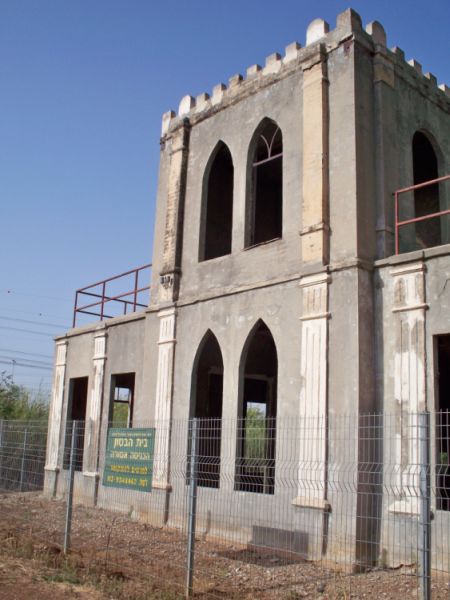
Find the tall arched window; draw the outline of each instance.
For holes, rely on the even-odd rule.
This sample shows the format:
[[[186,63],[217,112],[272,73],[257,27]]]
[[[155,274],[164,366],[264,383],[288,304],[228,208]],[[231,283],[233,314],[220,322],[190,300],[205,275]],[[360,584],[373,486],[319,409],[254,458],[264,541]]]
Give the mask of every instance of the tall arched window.
[[[283,146],[281,130],[273,120],[265,119],[257,129],[250,145],[249,154],[249,184],[247,202],[246,247],[282,237],[282,166]]]
[[[202,211],[199,261],[207,260],[226,255],[231,253],[232,235],[233,193],[234,169],[231,154],[228,148],[223,142],[219,142],[211,156],[204,174]]]
[[[208,487],[219,488],[220,472],[221,433],[223,379],[223,365],[222,354],[217,339],[212,332],[208,331],[200,344],[194,364],[192,378],[191,416],[198,419],[199,444],[198,449],[198,485]]]
[[[277,396],[277,381],[278,363],[276,347],[271,332],[261,319],[250,333],[243,351],[240,368],[240,398],[237,433],[238,437],[237,448],[236,481],[236,490],[273,494],[275,482],[275,455]]]
[[[438,162],[435,152],[431,143],[425,134],[419,131],[414,134],[412,145],[413,163],[414,185],[415,185],[438,178]],[[414,209],[415,217],[420,217],[438,212],[440,211],[439,184],[435,184],[414,190]],[[418,248],[425,248],[441,244],[441,220],[439,217],[415,223],[416,240]]]

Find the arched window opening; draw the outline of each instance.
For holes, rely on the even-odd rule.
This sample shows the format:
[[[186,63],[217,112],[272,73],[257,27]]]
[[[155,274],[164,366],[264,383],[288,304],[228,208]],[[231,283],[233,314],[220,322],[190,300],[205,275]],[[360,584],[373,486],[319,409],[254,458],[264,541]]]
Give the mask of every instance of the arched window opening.
[[[237,432],[238,437],[237,450],[236,479],[236,489],[240,491],[273,494],[275,483],[275,452],[276,430],[277,394],[277,380],[278,362],[275,344],[270,331],[263,322],[259,321],[250,336],[243,353],[241,368],[241,398]]]
[[[436,155],[431,143],[425,134],[421,132],[416,132],[413,138],[412,151],[413,149],[413,165],[414,185],[415,185],[438,178],[438,163]],[[440,208],[439,189],[439,184],[434,184],[414,191],[414,210],[416,218],[439,212]],[[415,224],[416,241],[418,248],[426,248],[441,244],[441,218],[431,218],[431,219],[420,221]]]
[[[212,156],[212,161],[205,171],[204,196],[204,207],[200,253],[200,260],[207,260],[226,255],[231,253],[232,239],[233,188],[234,170],[231,154],[227,146],[221,142],[215,150]]]
[[[248,199],[247,230],[246,246],[251,246],[282,237],[282,173],[283,153],[282,132],[274,121],[267,120],[261,128],[257,131],[256,136],[251,146],[251,175],[250,190]]]
[[[199,350],[200,354],[195,362],[192,380],[193,402],[191,416],[198,419],[198,486],[218,488],[220,479],[221,428],[223,391],[223,362],[220,347],[216,338],[212,333],[208,332],[203,340]]]

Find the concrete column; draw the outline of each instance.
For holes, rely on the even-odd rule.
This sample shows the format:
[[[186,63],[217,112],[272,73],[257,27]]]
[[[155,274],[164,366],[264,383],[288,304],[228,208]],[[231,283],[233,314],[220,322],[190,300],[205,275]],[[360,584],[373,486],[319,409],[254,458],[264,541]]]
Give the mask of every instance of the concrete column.
[[[396,148],[397,140],[397,127],[394,98],[395,94],[395,73],[394,66],[387,54],[385,32],[379,23],[375,22],[368,25],[368,31],[373,37],[375,42],[375,53],[373,59],[374,107],[374,141],[373,150],[375,158],[375,183],[377,210],[376,230],[377,238],[377,257],[382,258],[392,255],[394,251],[393,192],[398,185],[396,178],[398,173]]]
[[[303,188],[302,211],[302,259],[304,263],[328,264],[329,256],[329,225],[328,202],[329,191],[328,170],[328,144],[329,132],[327,64],[325,60],[325,55],[321,53],[318,58],[318,62],[304,69],[303,74]]]
[[[425,302],[425,265],[420,262],[393,269],[391,273],[394,280],[394,294],[392,311],[395,315],[396,324],[395,333],[394,384],[395,403],[399,408],[398,420],[396,421],[394,459],[396,465],[401,465],[401,469],[396,477],[396,481],[391,482],[405,497],[398,500],[390,507],[390,511],[411,514],[418,514],[419,481],[417,464],[419,464],[418,423],[417,413],[426,409],[425,319],[426,310],[428,306]]]
[[[49,471],[58,471],[58,460],[61,432],[62,413],[64,393],[64,384],[68,342],[64,340],[56,343],[56,355],[50,414],[47,447],[47,460],[45,469]]]
[[[87,408],[85,431],[83,470],[84,476],[98,477],[98,464],[99,446],[101,427],[101,416],[103,396],[105,361],[106,363],[106,343],[107,333],[101,330],[94,335],[93,376],[93,382]]]
[[[172,413],[173,379],[174,366],[176,319],[176,308],[169,308],[158,313],[160,324],[157,377],[156,390],[155,423],[156,430],[155,443],[155,451],[153,471],[153,487],[167,490],[169,483],[169,473],[170,429]]]
[[[300,404],[299,479],[298,496],[292,503],[301,506],[326,509],[330,507],[326,499],[326,458],[327,436],[327,361],[328,339],[328,290],[330,277],[326,272],[304,277],[300,281],[303,297],[301,323],[302,333],[301,340],[301,363],[300,367],[301,379]]]
[[[160,284],[158,298],[160,302],[171,302],[176,301],[178,295],[181,261],[184,208],[190,128],[189,123],[186,119],[181,127],[173,133],[170,142],[170,154],[167,190],[167,200],[162,265],[160,273]]]

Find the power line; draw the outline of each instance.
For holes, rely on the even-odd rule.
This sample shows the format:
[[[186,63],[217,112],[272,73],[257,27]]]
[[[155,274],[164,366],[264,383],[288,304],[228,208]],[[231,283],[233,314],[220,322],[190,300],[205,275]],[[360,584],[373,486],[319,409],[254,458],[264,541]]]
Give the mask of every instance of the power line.
[[[35,353],[11,349],[0,348],[0,352],[10,352],[12,353],[25,355],[32,356],[37,356],[51,359],[54,358],[50,355],[39,353]]]
[[[52,371],[53,369],[52,367],[44,366],[33,365],[29,364],[21,363],[17,361],[16,360],[13,364],[16,366],[39,369]],[[11,365],[12,361],[10,361],[0,360],[0,364],[2,364]]]
[[[13,331],[28,333],[33,333],[31,334],[39,335],[51,338],[55,336],[55,332],[41,332],[33,330],[25,329],[18,328],[0,325],[0,329],[3,329]]]
[[[50,375],[44,377],[41,373],[36,373],[33,375],[30,374],[26,375],[22,375],[19,371],[15,373],[15,380],[20,381],[28,381],[30,385],[35,385],[41,383],[46,386],[51,387],[53,382],[52,376]]]
[[[1,316],[0,314],[0,319],[3,320],[12,321],[29,324],[35,324],[44,326],[48,326],[57,328],[68,329],[69,327],[70,326],[60,324],[50,323],[33,320],[22,319],[13,317],[9,317]]]
[[[47,313],[20,309],[4,306],[0,306],[0,310],[8,312],[25,314],[32,315],[36,317],[46,317],[55,318],[53,317],[62,318],[66,318],[67,315],[52,313],[51,314]]]
[[[34,294],[30,293],[22,292],[18,292],[14,290],[6,289],[2,289],[4,290],[0,290],[0,291],[9,295],[19,295],[39,298],[55,300],[67,302],[72,302],[72,300],[70,299],[50,296]]]
[[[19,361],[26,362],[26,363],[43,365],[45,366],[52,367],[52,363],[51,363],[44,361],[34,359],[18,358],[13,357],[8,355],[0,354],[0,358],[5,360],[9,360],[15,364]]]

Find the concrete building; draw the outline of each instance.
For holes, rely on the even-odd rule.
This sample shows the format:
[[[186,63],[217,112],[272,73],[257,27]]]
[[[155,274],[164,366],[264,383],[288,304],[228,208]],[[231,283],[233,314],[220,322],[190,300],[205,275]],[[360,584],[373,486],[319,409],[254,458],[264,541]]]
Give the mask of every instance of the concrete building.
[[[448,375],[435,376],[450,363],[450,231],[445,214],[430,220],[409,220],[450,209],[449,181],[399,193],[396,219],[394,191],[450,174],[450,90],[413,60],[407,62],[401,48],[387,49],[384,27],[376,21],[363,28],[359,15],[350,9],[339,15],[334,30],[320,18],[309,24],[305,47],[290,43],[283,55],[269,55],[263,68],[256,64],[204,95],[182,98],[178,111],[163,114],[160,168],[149,306],[131,314],[72,329],[56,340],[56,358],[46,470],[46,489],[49,494],[63,494],[66,482],[64,455],[66,421],[85,419],[84,446],[75,479],[80,498],[104,507],[114,504],[114,490],[104,487],[101,480],[108,427],[118,403],[130,426],[154,422],[156,429],[152,506],[144,493],[132,492],[122,501],[140,515],[151,512],[156,523],[177,520],[169,502],[177,493],[171,460],[187,451],[187,432],[174,436],[173,427],[193,417],[219,419],[209,451],[215,465],[209,472],[209,497],[240,498],[241,509],[250,516],[255,495],[272,510],[274,498],[285,504],[286,530],[307,517],[310,529],[321,529],[323,512],[333,511],[333,491],[327,484],[327,466],[343,459],[358,466],[363,452],[357,426],[344,438],[332,435],[333,417],[382,412],[398,417],[393,432],[381,451],[401,466],[395,476],[399,495],[378,509],[405,526],[418,511],[413,497],[401,493],[410,484],[408,466],[417,462],[417,444],[411,442],[411,413],[450,409]],[[298,444],[289,459],[315,463],[314,486],[303,490],[301,473],[294,496],[277,486],[277,462],[284,460],[279,423],[314,418],[318,432],[307,446]],[[242,448],[247,410],[257,404],[266,419],[268,440],[264,450],[268,467],[249,483]],[[353,515],[354,540],[358,540],[358,494],[350,496],[345,514]],[[437,499],[435,527],[448,527],[448,505]],[[354,546],[354,561],[360,560],[366,550]],[[319,551],[311,545],[305,549],[312,557]],[[336,535],[335,550],[343,541]]]

